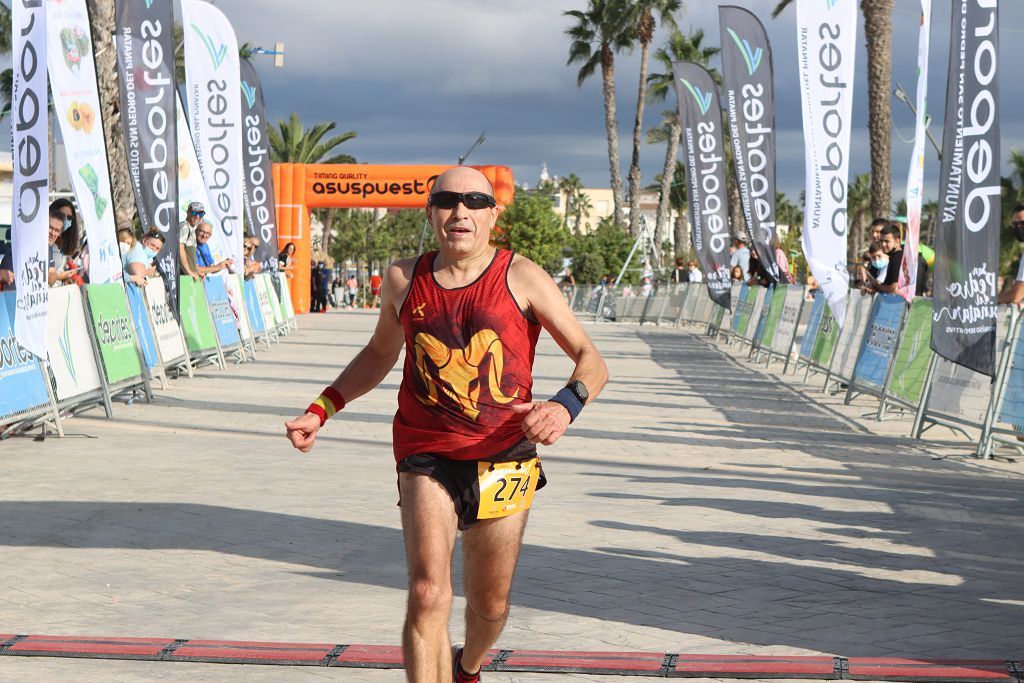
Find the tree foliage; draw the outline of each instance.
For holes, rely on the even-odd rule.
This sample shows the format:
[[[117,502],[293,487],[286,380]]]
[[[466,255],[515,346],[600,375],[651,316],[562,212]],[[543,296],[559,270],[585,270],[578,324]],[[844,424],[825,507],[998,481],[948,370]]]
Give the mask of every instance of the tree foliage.
[[[511,249],[525,256],[553,274],[562,268],[563,248],[567,243],[569,236],[548,195],[538,192],[532,193],[517,188],[513,203],[504,212],[499,220],[503,230],[503,237]]]

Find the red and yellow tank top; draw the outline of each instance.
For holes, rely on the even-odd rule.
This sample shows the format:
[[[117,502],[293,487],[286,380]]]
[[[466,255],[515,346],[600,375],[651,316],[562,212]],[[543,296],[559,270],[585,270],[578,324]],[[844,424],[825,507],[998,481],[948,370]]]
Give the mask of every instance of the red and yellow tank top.
[[[523,441],[522,416],[513,413],[510,406],[532,400],[532,369],[541,325],[526,319],[508,288],[507,275],[514,255],[511,251],[498,249],[489,265],[471,285],[447,290],[438,284],[432,271],[437,252],[426,253],[417,260],[408,294],[399,314],[406,338],[406,354],[398,408],[393,425],[393,439],[396,461],[414,454],[430,453],[454,460],[484,460],[509,452]]]

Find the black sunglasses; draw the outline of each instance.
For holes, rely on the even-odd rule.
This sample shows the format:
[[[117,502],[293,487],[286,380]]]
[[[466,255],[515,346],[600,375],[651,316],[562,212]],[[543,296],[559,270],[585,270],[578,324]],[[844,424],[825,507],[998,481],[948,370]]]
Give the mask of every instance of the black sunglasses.
[[[448,191],[439,191],[431,194],[428,201],[429,205],[443,209],[454,209],[460,202],[465,205],[467,209],[475,210],[487,208],[493,208],[497,205],[494,197],[488,194],[480,192],[459,193]]]
[[[1013,221],[1012,223],[1012,227],[1017,228],[1024,228],[1024,221]]]

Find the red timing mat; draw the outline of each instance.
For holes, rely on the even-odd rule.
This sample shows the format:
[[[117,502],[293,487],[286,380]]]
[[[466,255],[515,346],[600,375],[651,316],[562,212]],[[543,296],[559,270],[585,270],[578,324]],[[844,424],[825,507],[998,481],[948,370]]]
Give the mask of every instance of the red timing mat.
[[[835,657],[831,656],[786,656],[681,654],[654,652],[606,652],[524,650],[491,650],[483,668],[489,671],[586,674],[682,678],[860,680],[937,683],[1024,683],[1024,662],[1017,660],[963,660]],[[200,662],[235,664],[264,664],[366,668],[402,668],[403,662],[400,646],[355,645],[144,638],[0,634],[0,655]]]

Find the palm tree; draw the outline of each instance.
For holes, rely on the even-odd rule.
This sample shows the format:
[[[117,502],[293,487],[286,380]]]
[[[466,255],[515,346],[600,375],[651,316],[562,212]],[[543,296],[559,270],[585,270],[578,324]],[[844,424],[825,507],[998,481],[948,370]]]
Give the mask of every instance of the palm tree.
[[[847,201],[847,212],[850,228],[853,234],[852,243],[848,237],[847,242],[850,246],[849,262],[857,264],[866,247],[866,224],[865,217],[871,209],[871,182],[869,174],[862,174],[855,177],[853,182],[848,186]]]
[[[891,134],[892,122],[890,101],[892,62],[892,18],[895,0],[861,0],[860,5],[864,19],[868,65],[869,133],[871,152],[871,211],[874,216],[887,216],[891,205]],[[776,18],[793,0],[780,0],[771,15]]]
[[[585,11],[574,10],[562,13],[575,19],[577,23],[565,32],[571,39],[567,64],[581,64],[577,77],[577,85],[581,86],[601,67],[602,86],[614,208],[614,220],[617,225],[623,225],[622,199],[623,189],[619,165],[614,73],[615,53],[632,48],[633,36],[629,19],[630,15],[625,4],[619,0],[590,0]]]
[[[280,163],[321,163],[325,164],[356,163],[355,158],[350,155],[336,152],[336,147],[358,136],[353,130],[327,137],[336,128],[336,123],[319,122],[307,130],[302,124],[297,113],[292,113],[287,121],[278,121],[277,127],[268,126],[268,137],[272,161]],[[335,214],[335,209],[326,209],[323,216],[324,230],[322,241],[322,250],[326,253],[330,254],[330,242]]]
[[[564,208],[564,223],[566,228],[572,230],[574,234],[579,232],[579,219],[577,207],[583,188],[582,181],[574,172],[558,180],[559,189],[566,195],[566,205]],[[570,225],[570,218],[575,218],[575,222]]]
[[[96,69],[98,90],[104,130],[115,222],[117,226],[131,223],[136,213],[136,209],[120,117],[119,83],[116,50],[110,48],[109,39],[116,31],[114,3],[107,0],[85,0],[89,15]]]
[[[633,137],[632,157],[628,176],[630,212],[629,223],[630,234],[635,236],[639,232],[640,216],[639,203],[640,181],[640,151],[642,123],[648,83],[647,73],[650,49],[656,27],[655,15],[660,17],[662,25],[668,28],[676,29],[676,22],[673,15],[681,9],[681,0],[636,0],[632,7],[634,14],[632,18],[635,22],[635,35],[641,48],[640,74]]]
[[[690,244],[686,239],[687,227],[687,221],[685,217],[688,207],[686,180],[686,167],[681,161],[675,161],[671,173],[671,184],[669,190],[669,205],[677,214],[673,235],[676,253],[689,252]]]
[[[676,30],[670,34],[664,46],[656,50],[654,57],[663,69],[663,73],[653,73],[648,76],[648,84],[647,97],[653,102],[663,102],[674,90],[673,62],[683,61],[696,63],[707,66],[711,58],[720,52],[719,48],[702,44],[705,36],[703,30],[697,29],[687,36]],[[681,133],[681,125],[677,106],[671,112],[672,120],[668,123],[670,130],[665,131],[666,153],[661,179],[661,187],[655,227],[656,240],[660,240],[664,230],[670,204],[671,187]],[[714,69],[710,69],[711,74],[717,84],[721,82],[721,75]],[[652,142],[649,136],[648,142]]]

